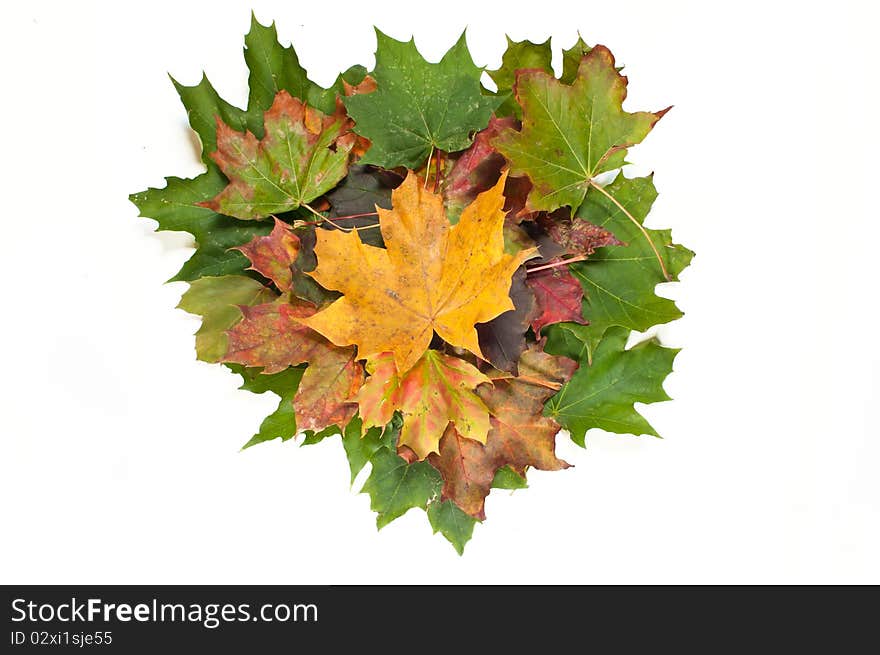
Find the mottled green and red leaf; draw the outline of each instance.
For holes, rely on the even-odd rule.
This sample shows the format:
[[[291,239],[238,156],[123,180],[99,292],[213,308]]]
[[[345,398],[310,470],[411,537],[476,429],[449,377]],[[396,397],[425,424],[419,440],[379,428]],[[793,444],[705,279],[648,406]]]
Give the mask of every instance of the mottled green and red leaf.
[[[199,204],[222,214],[243,219],[258,219],[299,208],[335,187],[347,172],[350,152],[355,145],[356,135],[351,131],[351,122],[340,108],[334,115],[326,115],[280,90],[269,110],[264,113],[264,138],[258,139],[251,131],[239,132],[229,127],[221,119],[217,118],[217,150],[210,155],[230,182],[214,199]]]
[[[443,354],[435,350],[428,350],[409,371],[400,377],[392,356],[386,353],[377,358],[371,368],[371,375],[356,397],[365,428],[386,424],[395,411],[400,411],[404,419],[398,444],[410,448],[420,460],[439,449],[439,442],[448,425],[453,422],[460,433],[476,441],[485,442],[489,427],[489,416],[486,406],[474,391],[477,386],[489,382],[488,378],[472,365],[460,358]]]
[[[333,347],[322,351],[308,364],[293,400],[299,429],[319,431],[331,425],[345,426],[357,412],[357,404],[351,400],[364,381],[364,370],[362,365],[354,359],[354,348],[341,348]]]
[[[452,216],[458,216],[464,207],[473,201],[478,194],[491,188],[498,180],[506,161],[490,143],[490,139],[500,134],[502,130],[516,127],[518,123],[513,117],[499,118],[492,116],[487,127],[476,134],[472,145],[458,157],[444,181],[444,200],[448,210]]]
[[[601,173],[619,168],[624,164],[627,148],[641,142],[666,111],[628,113],[621,108],[626,95],[627,80],[616,68],[613,55],[605,46],[597,45],[582,57],[571,85],[558,80],[550,73],[540,70],[518,70],[514,90],[523,114],[521,130],[505,129],[491,142],[509,161],[511,176],[528,176],[532,185],[526,205],[526,211],[551,211],[564,206],[576,209],[582,204],[593,179]]]
[[[254,270],[272,281],[280,292],[290,291],[293,283],[293,272],[291,267],[298,257],[300,249],[300,240],[287,224],[275,218],[275,226],[269,235],[256,237],[248,243],[236,248],[246,256],[251,262],[250,270]]]

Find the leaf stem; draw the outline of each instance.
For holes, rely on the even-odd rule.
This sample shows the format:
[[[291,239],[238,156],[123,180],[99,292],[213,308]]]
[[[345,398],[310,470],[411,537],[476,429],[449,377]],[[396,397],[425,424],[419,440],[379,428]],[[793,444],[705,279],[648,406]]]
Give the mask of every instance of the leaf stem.
[[[594,181],[590,179],[590,185],[606,197],[639,229],[651,247],[659,264],[664,277],[667,281],[671,281],[671,277],[668,272],[662,257],[653,241],[645,228],[617,199]]]
[[[428,181],[430,174],[431,161],[434,153],[434,145],[432,142],[426,167],[425,172],[424,186],[423,188],[427,189]]]
[[[341,220],[357,218],[372,216],[378,216],[378,212],[366,212],[364,213],[352,214],[348,215],[338,216],[334,217],[334,220]]]
[[[530,268],[527,267],[527,275],[531,273],[540,271],[564,266],[568,264],[583,261],[585,261],[588,257],[586,254],[577,256],[543,265]]]
[[[365,217],[372,216],[378,216],[378,212],[366,212],[368,213],[352,214],[350,215],[337,216],[332,220],[341,220]],[[316,225],[322,223],[326,218],[322,216],[322,220],[302,221],[296,221],[300,224],[305,225]]]
[[[441,161],[442,151],[438,150],[437,155],[435,159],[435,176],[433,192],[438,193],[440,187]]]
[[[519,375],[509,379],[523,381],[532,384],[552,389],[558,391],[562,386],[561,384],[547,381],[539,378],[525,375]]]
[[[348,232],[364,230],[379,227],[380,223],[364,226],[359,226],[348,228],[339,225],[332,219],[318,212],[306,203],[301,205],[320,219],[315,221],[302,221],[302,224],[320,224],[326,221],[332,225],[337,229],[344,232]],[[336,221],[350,218],[356,218],[368,216],[378,216],[378,212],[365,213],[346,216],[336,217]]]

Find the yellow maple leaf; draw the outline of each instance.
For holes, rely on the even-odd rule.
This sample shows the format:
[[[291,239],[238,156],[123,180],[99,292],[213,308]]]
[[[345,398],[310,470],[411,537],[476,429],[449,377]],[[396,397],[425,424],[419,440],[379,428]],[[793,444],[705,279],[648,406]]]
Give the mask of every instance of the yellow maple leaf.
[[[514,307],[509,295],[512,274],[535,250],[526,249],[514,256],[504,253],[503,232],[504,174],[493,188],[479,195],[462,213],[458,224],[450,225],[440,196],[424,188],[418,177],[412,171],[392,195],[392,210],[377,208],[385,249],[363,244],[356,232],[319,231],[315,248],[317,267],[311,274],[323,287],[341,292],[344,296],[303,322],[337,345],[356,344],[360,359],[370,359],[386,352],[392,353],[399,373],[406,373],[426,351],[435,332],[449,344],[466,349],[482,358],[475,324],[485,322]]]

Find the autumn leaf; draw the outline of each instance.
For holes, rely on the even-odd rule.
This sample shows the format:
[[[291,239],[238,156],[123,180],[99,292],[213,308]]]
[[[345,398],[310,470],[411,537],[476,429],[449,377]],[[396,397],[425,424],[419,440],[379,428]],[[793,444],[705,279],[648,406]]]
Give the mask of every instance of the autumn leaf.
[[[393,210],[378,210],[386,250],[364,245],[354,232],[319,231],[315,250],[319,264],[311,274],[323,287],[341,292],[344,296],[302,322],[338,345],[357,344],[359,359],[370,359],[389,351],[393,354],[398,370],[406,373],[428,348],[435,332],[448,343],[483,357],[475,327],[515,307],[508,294],[513,273],[532,252],[524,251],[513,256],[503,253],[503,178],[464,210],[458,223],[450,227],[440,196],[425,189],[413,173],[392,194]]]
[[[514,127],[517,122],[512,118],[499,119],[492,116],[487,127],[476,134],[472,145],[458,157],[444,181],[444,197],[450,217],[457,219],[464,207],[472,202],[478,194],[487,190],[496,184],[506,163],[504,157],[500,155],[490,143],[490,139],[496,136],[504,129]]]
[[[670,399],[662,387],[663,380],[671,372],[673,361],[679,350],[662,347],[656,340],[645,341],[628,350],[624,349],[630,331],[614,326],[606,332],[594,354],[592,365],[582,365],[567,384],[546,403],[546,414],[557,420],[570,431],[572,440],[581,446],[585,446],[585,434],[588,429],[598,428],[615,433],[644,434],[657,436],[656,432],[634,408],[634,403],[651,403]]]
[[[300,241],[287,224],[275,218],[275,225],[270,235],[257,237],[247,244],[236,248],[250,260],[251,264],[250,269],[256,271],[273,282],[278,290],[282,292],[290,290],[293,284],[293,274],[291,267],[297,259],[300,248]]]
[[[274,302],[240,308],[244,319],[227,332],[228,349],[222,361],[253,367],[263,367],[266,373],[278,372],[290,366],[314,360],[320,353],[334,347],[327,340],[303,324],[299,319],[314,314],[315,307],[306,303],[292,303],[284,296]]]
[[[481,521],[485,519],[484,502],[490,490],[495,473],[495,459],[484,445],[460,436],[453,426],[449,426],[440,443],[439,454],[432,455],[430,461],[440,472],[443,479],[442,498],[451,500],[467,514]]]
[[[594,177],[601,173],[619,168],[624,164],[626,148],[641,142],[666,111],[629,113],[622,110],[622,103],[626,96],[627,79],[616,70],[613,56],[605,46],[595,46],[581,60],[576,78],[570,86],[543,71],[520,71],[516,83],[516,97],[523,110],[523,123],[521,132],[510,129],[504,131],[491,142],[510,162],[512,176],[527,175],[532,183],[527,205],[529,211],[551,211],[563,206],[576,208],[581,205]]]
[[[531,326],[535,333],[539,334],[544,327],[550,324],[566,321],[581,323],[587,323],[582,314],[583,288],[566,267],[558,267],[544,270],[529,274],[526,279],[526,283],[533,293],[536,306],[536,314],[531,322]]]
[[[607,49],[578,41],[562,53],[562,76],[553,78],[550,42],[509,41],[499,69],[489,72],[498,92],[485,91],[463,35],[438,63],[427,63],[414,46],[378,33],[375,71],[353,65],[326,89],[310,80],[292,45],[281,46],[274,23],[264,27],[253,16],[243,52],[248,71],[247,108],[224,101],[205,76],[194,86],[175,83],[208,170],[192,179],[166,178],[166,186],[131,195],[142,216],[158,220],[158,229],[191,232],[197,249],[173,279],[191,282],[179,307],[202,317],[195,344],[199,360],[221,362],[243,378],[242,390],[277,395],[278,404],[243,447],[304,433],[303,446],[340,434],[352,482],[370,464],[365,487],[380,528],[413,508],[424,509],[431,526],[461,552],[485,514],[485,500],[491,488],[523,489],[528,469],[559,470],[570,466],[555,454],[556,436],[564,426],[581,446],[590,428],[655,435],[634,405],[667,399],[662,387],[676,352],[650,340],[626,350],[627,335],[682,315],[673,302],[655,295],[656,284],[675,279],[694,254],[673,242],[669,231],[645,228],[644,222],[656,194],[651,177],[600,183],[596,175],[621,168],[628,148],[642,141],[664,112],[624,112],[627,83]]]
[[[480,79],[483,70],[474,64],[468,52],[464,34],[437,64],[429,63],[419,53],[413,40],[401,43],[377,30],[376,66],[372,74],[377,84],[377,91],[343,99],[349,114],[355,122],[355,131],[369,139],[372,145],[360,163],[377,165],[389,169],[400,166],[415,169],[422,165],[434,150],[453,152],[469,147],[472,133],[485,128],[493,111],[502,99],[482,94]]]
[[[489,427],[488,409],[473,390],[480,384],[490,382],[488,377],[463,359],[428,350],[415,365],[402,375],[398,371],[393,358],[388,354],[378,357],[371,365],[371,375],[356,396],[365,428],[382,425],[390,421],[395,411],[399,411],[404,419],[398,444],[410,448],[420,461],[430,453],[437,451],[439,442],[448,425],[453,422],[461,434],[476,442],[485,442]]]
[[[331,425],[345,426],[357,411],[357,406],[351,399],[364,382],[364,370],[362,365],[354,360],[354,349],[333,347],[322,351],[309,362],[293,400],[299,427],[304,430],[320,431]]]
[[[315,306],[305,303],[291,303],[287,297],[283,296],[274,302],[251,307],[245,306],[239,307],[244,319],[227,332],[228,350],[222,360],[251,367],[262,367],[265,374],[277,373],[293,365],[308,364],[293,400],[301,429],[319,431],[331,425],[345,425],[357,410],[351,399],[364,381],[363,367],[354,360],[354,349],[336,347],[297,319],[314,314]]]
[[[549,214],[542,214],[537,217],[535,223],[542,232],[543,236],[533,235],[543,258],[550,259],[564,255],[585,257],[593,254],[598,248],[615,245],[625,245],[611,232],[605,228],[578,217],[572,217],[566,208]],[[539,264],[543,262],[537,261],[532,264]]]
[[[482,385],[477,391],[491,413],[491,429],[485,445],[463,437],[451,425],[441,441],[439,454],[431,454],[430,461],[440,472],[443,479],[442,498],[451,499],[466,513],[480,520],[485,519],[484,502],[498,470],[506,465],[522,477],[527,467],[531,466],[544,470],[558,470],[570,466],[555,456],[555,437],[561,426],[554,420],[542,415],[544,402],[562,382],[569,378],[576,365],[570,359],[549,356],[535,344],[521,356],[519,377],[496,379],[493,385]]]
[[[522,223],[526,227],[531,226],[529,232],[537,245],[542,257],[533,261],[528,273],[526,283],[533,292],[536,300],[537,311],[531,326],[537,335],[548,324],[568,321],[584,324],[588,322],[582,315],[583,289],[577,279],[570,272],[566,261],[578,262],[592,255],[598,248],[614,245],[624,245],[608,230],[579,218],[572,218],[568,209],[561,209],[551,214],[540,214],[534,222]]]
[[[256,219],[296,209],[333,188],[346,174],[349,156],[355,140],[346,117],[339,114],[325,115],[282,90],[276,96],[272,105],[264,115],[264,138],[258,139],[251,131],[239,132],[217,119],[217,150],[210,155],[229,180],[228,186],[211,200],[201,204],[217,212],[243,219]]]
[[[480,387],[477,392],[489,408],[492,427],[485,449],[503,464],[522,475],[528,465],[542,470],[556,470],[569,466],[554,455],[555,434],[558,428],[553,421],[545,421],[541,414],[545,400],[553,393],[554,389],[570,378],[577,367],[576,362],[564,357],[555,357],[543,352],[539,344],[533,344],[520,358],[520,369],[518,377],[496,380],[493,386],[485,385]]]

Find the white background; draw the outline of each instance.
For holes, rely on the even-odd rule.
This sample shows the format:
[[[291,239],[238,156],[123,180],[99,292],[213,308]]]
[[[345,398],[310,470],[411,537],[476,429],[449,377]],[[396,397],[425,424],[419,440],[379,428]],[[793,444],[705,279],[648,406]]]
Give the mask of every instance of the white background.
[[[679,284],[662,292],[678,299],[687,317],[658,331],[665,343],[684,348],[665,387],[676,400],[643,408],[665,439],[589,433],[587,451],[560,440],[559,452],[576,467],[557,473],[532,472],[526,492],[492,492],[487,517],[461,559],[416,510],[377,533],[367,497],[349,489],[346,459],[337,439],[309,448],[275,442],[240,453],[239,448],[274,406],[274,399],[236,390],[238,379],[220,367],[195,362],[192,335],[199,322],[175,307],[185,284],[162,285],[190,254],[185,234],[153,234],[155,222],[139,218],[126,197],[171,175],[193,176],[201,170],[182,108],[165,72],[193,85],[204,68],[223,96],[242,105],[246,96],[246,70],[240,53],[252,3],[176,2],[146,3],[6,3],[0,23],[2,74],[2,380],[0,423],[0,583],[719,582],[880,582],[880,464],[877,258],[878,16],[867,3],[550,2],[253,2],[261,21],[277,20],[282,41],[293,40],[305,66],[322,85],[351,64],[373,65],[373,23],[399,39],[414,34],[423,54],[436,61],[464,27],[477,64],[498,67],[506,34],[569,47],[579,28],[587,41],[611,46],[630,78],[629,110],[675,107],[631,156],[640,173],[655,170],[660,194],[649,225],[674,227],[675,237],[698,253]]]

